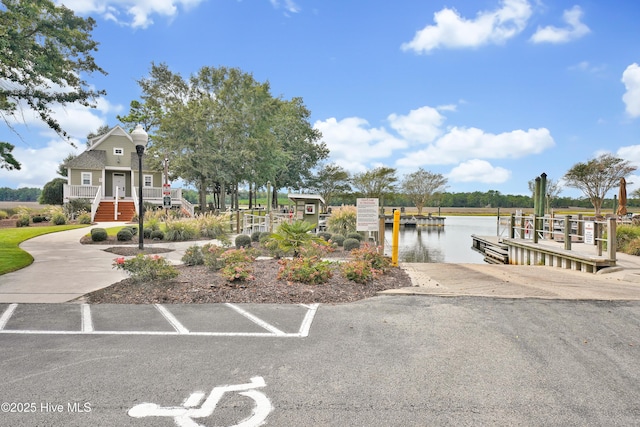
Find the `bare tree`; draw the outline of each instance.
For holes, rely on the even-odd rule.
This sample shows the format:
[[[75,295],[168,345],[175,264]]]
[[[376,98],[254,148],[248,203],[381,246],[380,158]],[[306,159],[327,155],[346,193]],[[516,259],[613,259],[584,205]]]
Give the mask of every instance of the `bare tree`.
[[[545,206],[545,212],[550,212],[550,206],[553,199],[557,198],[562,191],[563,188],[558,180],[547,178],[546,183]],[[528,183],[529,190],[531,191],[533,197],[535,197],[535,180],[530,180]]]
[[[421,215],[424,207],[433,196],[446,188],[447,180],[442,174],[430,172],[420,168],[416,172],[406,175],[401,184],[401,187],[405,194],[418,209],[418,215]]]

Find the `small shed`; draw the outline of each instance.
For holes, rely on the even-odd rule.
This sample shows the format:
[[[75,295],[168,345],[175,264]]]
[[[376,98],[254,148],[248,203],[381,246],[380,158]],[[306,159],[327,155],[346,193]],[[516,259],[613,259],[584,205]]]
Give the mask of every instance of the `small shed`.
[[[289,194],[288,197],[293,203],[295,208],[295,219],[302,220],[314,224],[317,228],[319,221],[320,205],[325,203],[324,199],[320,195],[314,194]]]

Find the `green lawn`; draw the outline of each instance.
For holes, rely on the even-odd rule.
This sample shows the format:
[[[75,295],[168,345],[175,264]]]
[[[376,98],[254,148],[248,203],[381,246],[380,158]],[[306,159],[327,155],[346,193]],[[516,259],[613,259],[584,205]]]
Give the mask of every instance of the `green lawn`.
[[[86,227],[88,225],[60,225],[58,226],[28,227],[0,229],[0,275],[21,269],[29,265],[33,262],[33,258],[30,254],[19,248],[19,244],[27,240],[40,235],[46,234],[78,228]]]

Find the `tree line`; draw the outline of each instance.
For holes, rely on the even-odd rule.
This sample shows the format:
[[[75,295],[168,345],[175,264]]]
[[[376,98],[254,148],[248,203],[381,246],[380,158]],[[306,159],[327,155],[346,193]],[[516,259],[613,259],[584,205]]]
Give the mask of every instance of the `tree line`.
[[[42,190],[38,188],[27,188],[25,187],[17,189],[14,189],[6,187],[0,187],[0,201],[13,201],[32,202],[37,202]]]

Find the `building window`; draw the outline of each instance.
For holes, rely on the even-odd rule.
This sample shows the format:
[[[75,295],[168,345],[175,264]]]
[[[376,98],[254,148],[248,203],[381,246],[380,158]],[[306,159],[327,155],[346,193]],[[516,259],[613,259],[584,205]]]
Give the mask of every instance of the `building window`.
[[[81,175],[81,179],[82,185],[89,186],[93,185],[92,184],[92,174],[87,172],[83,172]]]
[[[144,175],[143,178],[144,183],[144,187],[153,187],[153,176],[151,175]]]
[[[119,156],[123,156],[124,154],[124,149],[122,148],[115,148],[114,146],[113,153],[114,155]]]

